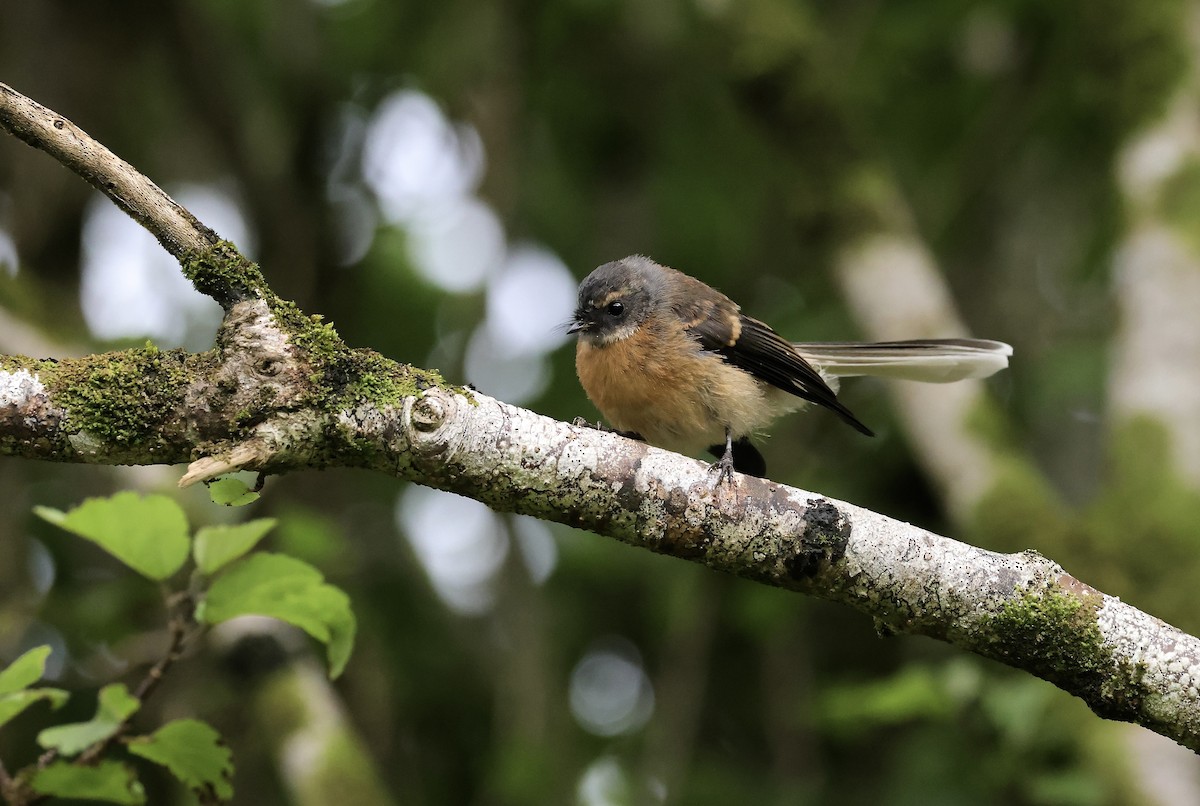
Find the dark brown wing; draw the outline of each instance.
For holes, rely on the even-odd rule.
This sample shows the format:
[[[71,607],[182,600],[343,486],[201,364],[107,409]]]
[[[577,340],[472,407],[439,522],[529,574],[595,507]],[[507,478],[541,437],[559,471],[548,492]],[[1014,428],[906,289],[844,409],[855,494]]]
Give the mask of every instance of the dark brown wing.
[[[690,276],[670,269],[676,275],[675,296],[672,307],[687,332],[700,339],[705,349],[714,351],[720,347],[731,347],[735,345],[740,333],[740,307],[721,292]]]
[[[873,432],[859,420],[843,405],[820,375],[792,346],[765,323],[739,313],[736,305],[721,295],[727,306],[709,300],[707,306],[698,306],[693,316],[684,321],[691,323],[688,329],[705,348],[719,354],[728,362],[748,372],[765,382],[801,398],[832,410],[853,427],[865,435],[873,436]],[[704,317],[702,307],[706,307],[708,315]]]

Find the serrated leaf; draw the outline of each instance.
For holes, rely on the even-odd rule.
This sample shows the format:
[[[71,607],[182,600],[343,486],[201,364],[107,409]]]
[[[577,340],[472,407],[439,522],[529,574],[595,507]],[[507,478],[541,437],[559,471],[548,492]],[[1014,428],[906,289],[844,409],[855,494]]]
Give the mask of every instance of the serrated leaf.
[[[195,792],[212,792],[223,801],[232,797],[233,791],[230,781],[234,771],[231,751],[224,746],[218,732],[204,722],[192,719],[180,719],[168,723],[151,735],[130,740],[127,745],[130,752],[168,768],[173,775]]]
[[[160,495],[141,496],[131,491],[124,491],[107,498],[91,498],[66,513],[46,507],[35,507],[34,512],[47,521],[97,544],[139,573],[154,580],[163,580],[175,573],[187,558],[190,545],[186,518],[181,508],[170,498]]]
[[[318,570],[304,562],[285,555],[259,552],[231,567],[214,581],[197,616],[200,620],[213,625],[241,615],[264,615],[279,619],[298,627],[326,645],[331,678],[341,673],[352,650],[356,624],[349,599],[340,589],[326,583]]]
[[[51,651],[50,646],[44,645],[28,650],[15,660],[0,673],[0,695],[6,695],[27,688],[34,683],[40,680],[45,671],[45,663]]]
[[[68,692],[60,689],[50,688],[37,688],[18,691],[0,697],[0,727],[5,724],[34,704],[46,699],[55,710],[60,707],[68,700]]]
[[[76,755],[95,743],[108,739],[118,731],[123,723],[139,709],[140,701],[131,694],[123,684],[111,684],[102,688],[99,694],[96,717],[86,722],[69,724],[47,728],[39,733],[37,739],[41,746],[48,749],[53,748],[66,757]]]
[[[131,806],[145,803],[145,793],[132,768],[115,761],[103,761],[93,766],[77,766],[65,761],[58,761],[34,773],[30,783],[36,791],[42,794],[73,799],[97,800]]]
[[[225,477],[209,483],[208,487],[211,500],[215,503],[227,506],[244,506],[257,500],[261,495],[257,492],[253,491],[241,480],[231,477]]]
[[[198,567],[204,574],[211,574],[250,551],[277,523],[274,518],[265,518],[234,525],[223,525],[203,527],[196,534],[193,547],[193,556]]]

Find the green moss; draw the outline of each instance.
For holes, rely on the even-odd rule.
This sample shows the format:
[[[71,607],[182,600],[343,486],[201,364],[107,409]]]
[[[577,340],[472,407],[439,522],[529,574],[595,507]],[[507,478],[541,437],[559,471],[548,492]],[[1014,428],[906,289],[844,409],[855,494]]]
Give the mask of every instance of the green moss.
[[[1056,584],[1048,584],[1043,587],[1017,592],[1017,596],[1007,601],[999,612],[979,621],[973,647],[982,654],[1029,672],[1081,697],[1098,714],[1107,718],[1128,719],[1142,695],[1141,686],[1144,667],[1119,665],[1104,641],[1097,622],[1097,613],[1104,599],[1099,593],[1082,586],[1076,591],[1065,590]]]
[[[70,433],[82,432],[103,442],[127,447],[139,444],[159,433],[163,423],[181,408],[187,387],[197,367],[207,356],[191,356],[181,350],[163,351],[151,346],[145,348],[95,355],[56,365],[41,374],[54,401],[66,410],[64,430]]]
[[[436,371],[426,370],[396,363],[371,350],[359,349],[336,353],[317,365],[320,375],[318,382],[327,393],[324,403],[327,410],[339,410],[361,403],[368,403],[381,407],[398,405],[403,399],[435,386],[452,389]]]
[[[306,315],[291,301],[273,298],[270,302],[271,311],[277,324],[288,333],[293,344],[302,349],[314,360],[327,359],[348,349],[331,323],[326,323],[320,315]]]
[[[399,364],[371,350],[348,348],[332,325],[323,321],[322,317],[306,315],[290,301],[272,300],[271,305],[273,314],[280,327],[288,332],[291,343],[303,351],[313,370],[311,380],[323,393],[322,407],[329,411],[338,410],[363,402],[384,406],[395,405],[405,398],[435,386],[452,389],[437,372]]]
[[[197,290],[213,298],[227,310],[235,303],[243,299],[269,296],[270,292],[259,267],[241,255],[231,243],[222,241],[206,251],[190,254],[181,260],[182,271]]]
[[[35,374],[40,372],[47,367],[53,367],[55,363],[53,360],[43,359],[36,359],[23,356],[13,355],[0,355],[0,370],[12,372],[23,369]]]
[[[982,645],[990,656],[1005,660],[1021,659],[1020,665],[1043,678],[1057,683],[1071,679],[1090,678],[1107,671],[1111,666],[1110,652],[1103,648],[1102,637],[1096,622],[1096,612],[1102,599],[1098,594],[1070,595],[1055,586],[1048,586],[1043,589],[1021,592],[1014,598],[1006,602],[1000,612],[982,621]]]
[[[318,315],[307,315],[292,302],[278,298],[269,290],[258,267],[241,256],[231,244],[222,241],[212,249],[184,260],[184,272],[199,290],[213,297],[227,309],[241,299],[260,298],[266,302],[277,326],[286,333],[291,344],[300,350],[309,365],[313,396],[306,402],[329,412],[341,410],[359,403],[390,406],[433,386],[450,388],[438,373],[397,364],[370,350],[353,350],[347,347],[333,326]],[[253,404],[237,411],[233,418],[238,425],[248,427],[259,421],[271,403],[269,396],[261,405]]]

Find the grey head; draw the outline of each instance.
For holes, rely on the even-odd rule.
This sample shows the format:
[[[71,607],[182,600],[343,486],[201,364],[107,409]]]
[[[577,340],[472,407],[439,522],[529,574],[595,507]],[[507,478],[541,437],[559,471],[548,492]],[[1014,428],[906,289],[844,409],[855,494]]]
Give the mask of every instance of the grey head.
[[[641,256],[632,256],[603,264],[590,273],[581,283],[578,294],[578,303],[569,332],[580,334],[580,338],[598,346],[620,341],[632,335],[658,305],[664,302],[663,286],[668,270],[648,258]]]

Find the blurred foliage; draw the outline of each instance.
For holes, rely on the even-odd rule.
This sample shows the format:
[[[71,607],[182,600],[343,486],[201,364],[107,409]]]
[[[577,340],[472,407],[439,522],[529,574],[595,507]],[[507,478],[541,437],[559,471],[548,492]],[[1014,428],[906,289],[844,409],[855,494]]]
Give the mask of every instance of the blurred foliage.
[[[847,385],[844,398],[881,436],[869,441],[814,416],[784,420],[764,447],[774,477],[1000,550],[1036,548],[1098,587],[1196,632],[1197,496],[1172,477],[1166,443],[1151,422],[1120,427],[1105,420],[1106,351],[1114,323],[1108,271],[1124,217],[1112,170],[1117,147],[1159,114],[1190,63],[1182,1],[813,2],[805,0],[531,0],[504,3],[264,0],[140,0],[116,15],[104,4],[8,0],[0,33],[0,75],[18,90],[68,116],[163,186],[217,181],[235,189],[258,239],[256,258],[279,293],[334,322],[347,340],[463,379],[463,346],[484,313],[483,293],[446,294],[416,272],[403,228],[381,222],[365,255],[344,266],[340,226],[348,208],[329,191],[331,176],[363,189],[338,161],[341,137],[354,164],[361,144],[345,126],[399,88],[420,89],[481,135],[488,167],[478,194],[497,211],[511,241],[530,239],[552,248],[579,277],[603,260],[644,252],[737,294],[744,307],[799,341],[856,336],[827,271],[835,248],[879,223],[872,204],[881,182],[896,183],[973,331],[1015,344],[1013,370],[988,383],[998,402],[981,425],[1008,457],[1001,481],[970,524],[951,524],[893,425],[879,384]],[[862,616],[563,529],[553,532],[558,564],[544,582],[532,578],[507,519],[500,521],[509,548],[484,613],[463,616],[445,606],[395,522],[396,482],[347,470],[272,478],[252,514],[281,520],[268,544],[310,560],[351,596],[360,625],[357,649],[337,690],[367,752],[399,803],[564,803],[569,802],[987,804],[1111,804],[1136,802],[1111,729],[1049,685],[917,638],[879,639]],[[58,684],[81,687],[151,660],[157,603],[96,548],[68,541],[28,515],[32,505],[60,506],[131,484],[171,487],[175,477],[0,460],[7,505],[0,515],[0,655],[43,642],[71,653]],[[0,304],[59,342],[86,340],[79,304],[80,226],[91,189],[45,156],[0,137],[0,227],[17,245],[21,270],[0,276]],[[236,756],[240,802],[286,802],[270,686],[288,653],[238,641],[220,661],[193,659],[147,709],[189,712],[218,726]],[[589,734],[571,717],[571,672],[597,640],[616,635],[633,642],[654,688],[655,710],[646,725],[613,738]],[[593,416],[564,348],[550,358],[551,383],[529,406],[554,417]],[[1187,230],[1196,207],[1194,169],[1165,193],[1163,216]],[[16,766],[40,724],[23,714],[0,750]],[[165,784],[146,779],[151,802],[173,802]]]

